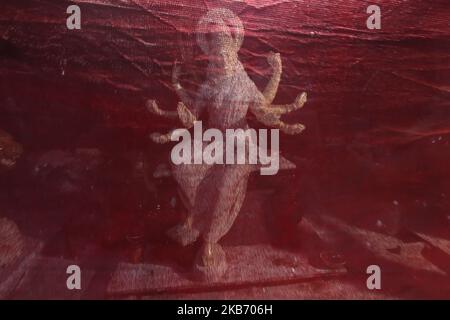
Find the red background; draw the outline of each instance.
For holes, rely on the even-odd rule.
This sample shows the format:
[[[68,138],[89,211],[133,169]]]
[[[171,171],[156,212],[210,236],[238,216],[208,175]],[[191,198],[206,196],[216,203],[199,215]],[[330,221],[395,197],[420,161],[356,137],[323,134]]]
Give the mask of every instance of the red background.
[[[156,99],[164,109],[175,109],[177,98],[170,84],[172,64],[176,60],[181,61],[183,73],[181,82],[194,92],[204,79],[205,60],[195,42],[195,24],[211,7],[231,8],[243,21],[246,32],[240,58],[250,76],[261,90],[269,79],[270,71],[266,58],[270,51],[281,52],[283,73],[276,103],[291,103],[301,91],[307,91],[309,100],[304,109],[296,113],[288,121],[301,121],[308,128],[302,136],[281,136],[281,147],[287,157],[297,164],[294,182],[284,187],[290,190],[289,199],[275,203],[283,225],[283,212],[294,206],[302,215],[332,214],[360,227],[376,230],[375,221],[384,219],[388,234],[392,229],[420,231],[447,239],[450,222],[450,146],[449,141],[450,99],[450,34],[449,25],[450,4],[447,0],[371,1],[350,0],[342,1],[153,1],[85,0],[76,2],[82,9],[82,30],[66,29],[66,2],[37,0],[33,1],[3,0],[0,6],[0,128],[11,133],[24,147],[25,152],[15,171],[5,174],[2,180],[1,206],[3,213],[16,221],[27,235],[46,239],[48,255],[76,255],[86,249],[85,243],[112,242],[116,246],[128,234],[143,233],[155,243],[162,242],[162,252],[171,252],[165,245],[164,230],[180,217],[182,209],[170,209],[169,200],[175,194],[174,185],[159,181],[151,185],[159,192],[150,194],[139,172],[139,163],[144,158],[150,171],[168,156],[169,148],[151,144],[147,135],[154,131],[166,131],[174,125],[152,116],[145,109],[145,99]],[[86,173],[84,159],[77,159],[79,167],[64,167],[41,175],[33,173],[40,156],[52,150],[71,152],[78,148],[98,149],[101,153],[100,160]],[[366,7],[375,2],[382,8],[382,30],[366,29]],[[252,179],[251,190],[270,189],[272,180],[260,177]],[[234,243],[247,242],[244,235],[234,233]],[[62,187],[67,179],[75,188],[67,191]]]

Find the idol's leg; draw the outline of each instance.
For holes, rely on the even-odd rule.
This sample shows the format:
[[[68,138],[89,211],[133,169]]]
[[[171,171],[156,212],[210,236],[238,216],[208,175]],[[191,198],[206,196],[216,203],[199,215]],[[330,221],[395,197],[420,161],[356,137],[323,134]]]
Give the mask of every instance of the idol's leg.
[[[244,200],[246,192],[248,178],[250,171],[249,167],[245,166],[233,165],[235,166],[216,166],[213,173],[202,184],[198,191],[199,200],[196,205],[196,210],[197,214],[193,216],[195,225],[200,227],[203,243],[196,260],[195,269],[207,280],[214,280],[220,278],[226,270],[227,267],[225,254],[218,242],[231,228],[240,210]]]
[[[194,212],[198,211],[199,209],[196,204],[199,187],[211,170],[211,166],[207,165],[191,165],[182,165],[174,166],[172,170],[173,175],[178,184],[178,191],[181,199],[188,212],[188,215],[185,221],[169,230],[167,233],[170,238],[184,246],[188,245],[196,241],[199,235],[199,231],[195,225],[194,227]]]

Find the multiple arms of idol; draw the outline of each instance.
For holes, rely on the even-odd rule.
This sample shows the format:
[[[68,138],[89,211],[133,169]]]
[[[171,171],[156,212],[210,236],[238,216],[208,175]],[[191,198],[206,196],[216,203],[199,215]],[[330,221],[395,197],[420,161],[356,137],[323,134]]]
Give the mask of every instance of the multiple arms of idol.
[[[280,105],[273,105],[272,103],[277,93],[282,71],[281,59],[279,54],[271,53],[268,58],[268,63],[271,65],[273,72],[272,76],[262,94],[262,98],[254,100],[261,102],[251,105],[250,110],[256,117],[256,119],[265,125],[270,127],[279,129],[284,133],[293,135],[301,133],[305,128],[301,123],[292,124],[288,124],[281,120],[281,116],[287,114],[303,107],[307,100],[307,93],[300,94],[292,104]],[[192,127],[197,118],[191,111],[194,106],[194,100],[179,82],[179,66],[176,62],[172,74],[172,84],[180,100],[178,104],[177,111],[168,111],[160,109],[156,101],[152,100],[147,101],[147,109],[152,113],[159,116],[170,119],[179,119],[183,126],[188,129]],[[165,134],[157,133],[151,134],[151,138],[154,142],[162,144],[170,142],[170,138],[173,132],[173,130]]]

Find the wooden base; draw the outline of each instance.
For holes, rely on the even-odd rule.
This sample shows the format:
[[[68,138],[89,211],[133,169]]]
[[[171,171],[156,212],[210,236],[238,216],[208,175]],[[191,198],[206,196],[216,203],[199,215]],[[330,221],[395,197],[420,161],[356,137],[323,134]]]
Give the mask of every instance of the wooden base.
[[[228,264],[228,269],[222,279],[213,282],[197,281],[193,272],[180,273],[169,266],[152,264],[136,264],[120,263],[108,286],[107,293],[110,297],[143,296],[155,294],[230,289],[255,285],[276,285],[290,282],[337,276],[345,274],[346,269],[332,270],[320,270],[309,265],[307,258],[301,255],[275,249],[270,246],[262,245],[244,246],[224,247]]]

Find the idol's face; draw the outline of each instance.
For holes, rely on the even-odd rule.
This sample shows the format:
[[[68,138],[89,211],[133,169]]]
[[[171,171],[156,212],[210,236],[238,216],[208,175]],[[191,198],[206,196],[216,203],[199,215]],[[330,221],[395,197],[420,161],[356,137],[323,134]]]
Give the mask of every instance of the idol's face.
[[[210,68],[213,68],[215,74],[219,76],[228,75],[233,72],[237,59],[237,54],[234,45],[233,38],[229,34],[222,32],[216,32],[210,34],[208,38],[210,50],[209,55]]]

